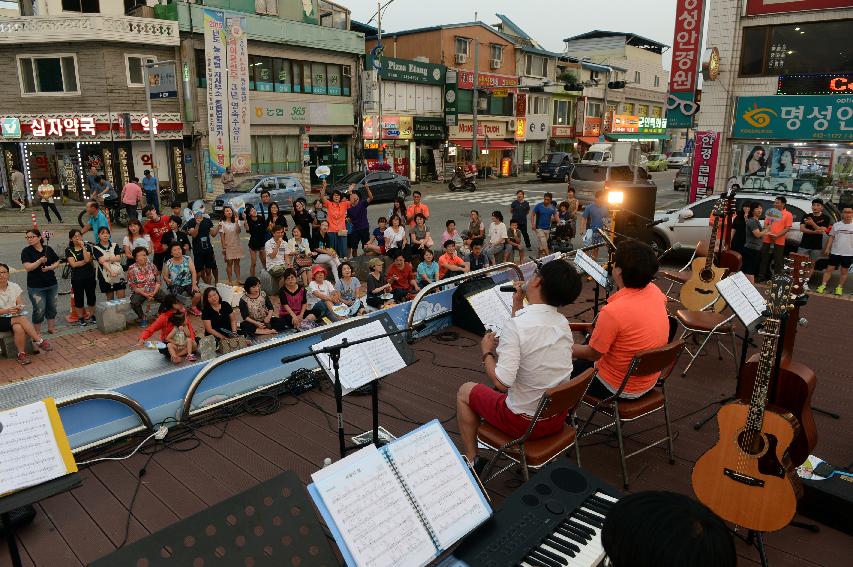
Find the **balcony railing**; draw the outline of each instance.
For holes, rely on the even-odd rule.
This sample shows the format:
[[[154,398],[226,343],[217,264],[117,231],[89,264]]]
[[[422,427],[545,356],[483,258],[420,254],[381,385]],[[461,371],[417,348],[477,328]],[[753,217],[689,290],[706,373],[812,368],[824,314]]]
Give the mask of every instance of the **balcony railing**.
[[[107,41],[117,41],[150,45],[171,46],[179,46],[179,30],[178,23],[174,21],[123,16],[82,15],[78,16],[25,17],[0,18],[0,44],[41,44],[54,42]]]

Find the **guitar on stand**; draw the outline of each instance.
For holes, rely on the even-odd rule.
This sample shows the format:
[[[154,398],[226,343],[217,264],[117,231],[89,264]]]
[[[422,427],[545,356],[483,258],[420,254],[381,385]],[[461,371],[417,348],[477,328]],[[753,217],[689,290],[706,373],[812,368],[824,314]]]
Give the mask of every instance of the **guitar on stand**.
[[[723,519],[757,532],[774,531],[787,526],[794,517],[801,488],[788,455],[788,449],[798,432],[799,426],[791,413],[779,413],[767,407],[771,384],[777,363],[777,349],[781,347],[779,336],[790,306],[792,279],[785,273],[774,276],[769,292],[768,313],[764,323],[763,339],[756,375],[755,384],[749,404],[738,401],[723,406],[717,416],[719,428],[719,441],[697,461],[692,474],[692,485],[697,498]]]
[[[708,248],[708,255],[704,258],[695,258],[692,263],[690,279],[681,287],[680,300],[684,307],[692,311],[700,311],[711,303],[715,297],[719,299],[711,306],[714,312],[720,312],[725,308],[726,303],[719,294],[715,285],[725,276],[729,269],[718,264],[717,238],[722,233],[721,224],[731,213],[737,186],[730,191],[719,198],[713,210],[714,221],[711,227]]]

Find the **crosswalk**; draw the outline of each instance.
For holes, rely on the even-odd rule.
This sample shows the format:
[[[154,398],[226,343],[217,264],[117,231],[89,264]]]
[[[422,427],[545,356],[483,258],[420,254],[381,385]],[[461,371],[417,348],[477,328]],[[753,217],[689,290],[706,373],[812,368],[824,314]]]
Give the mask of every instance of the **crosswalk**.
[[[431,194],[425,198],[428,202],[437,201],[447,201],[473,203],[477,203],[498,204],[508,206],[515,198],[515,193],[519,187],[510,187],[498,190],[469,192],[451,192],[436,194]],[[533,206],[542,201],[545,193],[550,191],[542,190],[530,190],[524,187],[526,200]],[[559,203],[560,198],[565,196],[565,191],[563,187],[559,187],[557,191],[551,190],[554,195],[555,200]]]

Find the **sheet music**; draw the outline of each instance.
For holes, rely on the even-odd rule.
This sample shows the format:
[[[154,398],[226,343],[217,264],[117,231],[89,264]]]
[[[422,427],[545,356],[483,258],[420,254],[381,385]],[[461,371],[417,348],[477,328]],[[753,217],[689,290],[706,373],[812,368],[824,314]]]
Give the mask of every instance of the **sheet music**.
[[[764,299],[742,272],[737,272],[717,283],[716,288],[744,325],[751,328],[761,317],[766,307],[766,303]]]
[[[407,496],[384,457],[375,446],[371,444],[312,475],[315,486],[334,522],[356,565],[366,567],[389,567],[403,565],[424,565],[436,556],[436,549],[426,529],[422,524]]]
[[[469,302],[482,323],[486,329],[495,332],[500,335],[506,322],[511,318],[512,310],[512,293],[508,293],[500,292],[499,287],[497,286],[466,297]],[[509,301],[507,301],[504,295],[509,296]]]
[[[489,517],[491,512],[463,462],[439,423],[435,421],[401,438],[386,448],[400,475],[420,506],[426,520],[431,526],[442,549],[447,549]]]
[[[582,250],[578,250],[574,260],[576,266],[593,278],[599,286],[606,288],[608,284],[608,278],[607,271],[592,258]]]
[[[345,394],[374,380],[388,375],[405,367],[405,362],[393,342],[388,336],[376,340],[346,348],[341,351],[340,364],[340,381]],[[330,338],[315,344],[311,348],[315,351],[325,347],[340,344],[344,338],[353,341],[386,334],[386,330],[380,321],[374,320],[369,323],[348,329]],[[329,354],[322,354],[317,357],[331,379],[335,378]]]
[[[36,485],[67,474],[68,469],[58,445],[45,402],[40,401],[22,407],[0,412],[0,495],[16,490]]]

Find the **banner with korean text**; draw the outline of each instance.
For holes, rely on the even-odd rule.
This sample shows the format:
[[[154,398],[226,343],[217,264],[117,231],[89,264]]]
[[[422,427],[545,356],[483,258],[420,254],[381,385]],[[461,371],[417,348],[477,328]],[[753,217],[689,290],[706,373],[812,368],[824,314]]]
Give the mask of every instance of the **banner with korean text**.
[[[695,147],[693,155],[691,178],[689,189],[688,203],[693,203],[699,198],[712,194],[714,190],[715,173],[717,162],[719,146],[719,133],[710,131],[700,131],[695,134]]]
[[[248,53],[245,16],[229,16],[225,18],[226,28],[228,79],[228,116],[229,126],[230,160],[232,173],[249,173],[251,168],[251,150],[249,100],[249,76]]]
[[[208,150],[211,176],[221,175],[230,164],[230,144],[228,126],[226,79],[226,49],[224,12],[204,7],[204,33],[207,88],[208,128]]]
[[[669,128],[690,128],[693,124],[693,117],[698,110],[696,100],[697,76],[701,59],[701,52],[703,21],[705,6],[704,0],[677,0],[675,29],[672,53],[672,59],[666,117]]]
[[[779,140],[847,142],[853,139],[853,95],[790,95],[788,96],[772,96],[738,97],[731,138]]]

